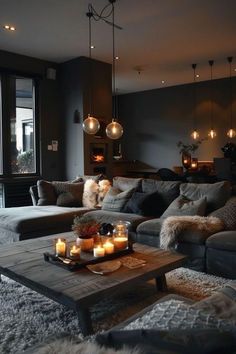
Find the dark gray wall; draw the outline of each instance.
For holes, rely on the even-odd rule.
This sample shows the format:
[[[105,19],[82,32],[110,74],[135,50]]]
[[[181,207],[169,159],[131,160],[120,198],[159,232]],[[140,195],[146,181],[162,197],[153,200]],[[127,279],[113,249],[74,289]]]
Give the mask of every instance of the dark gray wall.
[[[125,158],[132,160],[140,160],[157,168],[166,167],[172,168],[174,166],[181,165],[181,159],[176,144],[180,139],[184,142],[193,142],[190,136],[192,130],[194,109],[193,90],[194,86],[190,84],[165,88],[118,96],[119,97],[119,113],[120,119],[124,127],[124,135],[122,141],[122,149]],[[214,126],[217,131],[217,137],[213,140],[210,139],[203,142],[194,155],[201,160],[211,160],[215,157],[219,157],[223,156],[221,149],[229,139],[236,144],[236,139],[230,139],[226,137],[226,132],[229,128],[230,116],[230,107],[231,103],[229,79],[225,79],[196,83],[196,93],[197,103],[196,107],[197,127],[202,137],[206,137],[210,126],[210,106],[211,88],[212,86],[213,108],[213,114]],[[234,127],[236,127],[236,78],[233,78],[233,101]]]
[[[64,151],[65,171],[64,179],[72,179],[79,175],[86,174],[94,174],[93,170],[94,166],[90,162],[90,143],[97,142],[106,142],[109,146],[109,155],[111,161],[112,142],[107,139],[97,139],[93,136],[84,133],[82,127],[83,119],[86,118],[89,112],[89,102],[90,88],[92,85],[92,94],[93,110],[92,114],[99,119],[107,122],[111,120],[112,101],[111,84],[111,65],[95,60],[90,60],[85,57],[80,57],[61,64],[60,67],[61,101],[63,106],[63,110],[65,149]],[[74,121],[75,110],[79,112],[79,123]],[[106,170],[109,170],[109,166],[106,166]]]
[[[58,80],[51,80],[46,78],[46,72],[48,68],[53,68],[57,69],[57,64],[25,56],[7,52],[0,50],[0,70],[15,74],[23,75],[29,75],[33,77],[37,76],[39,77],[40,109],[40,121],[41,139],[40,143],[41,155],[41,174],[43,178],[51,180],[56,179],[62,179],[63,167],[61,155],[63,147],[61,138],[62,134],[62,129],[61,112]],[[57,152],[48,151],[47,147],[49,143],[50,145],[52,140],[58,140],[59,144],[59,151]]]

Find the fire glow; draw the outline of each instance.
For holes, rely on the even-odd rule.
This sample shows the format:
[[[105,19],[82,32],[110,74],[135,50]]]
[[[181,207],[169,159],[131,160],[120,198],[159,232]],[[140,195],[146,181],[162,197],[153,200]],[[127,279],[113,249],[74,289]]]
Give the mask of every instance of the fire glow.
[[[103,155],[96,154],[98,155],[93,155],[93,161],[96,162],[104,162],[104,160],[105,160]]]

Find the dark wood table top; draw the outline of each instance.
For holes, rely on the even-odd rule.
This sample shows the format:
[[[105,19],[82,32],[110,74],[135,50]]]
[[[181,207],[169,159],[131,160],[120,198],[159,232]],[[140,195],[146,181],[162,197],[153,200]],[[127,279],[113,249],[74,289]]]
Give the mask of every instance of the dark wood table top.
[[[161,278],[166,273],[183,265],[185,261],[186,257],[183,255],[136,243],[134,249],[133,257],[143,259],[147,262],[145,266],[137,269],[130,269],[123,266],[118,270],[105,276],[98,275],[91,272],[85,268],[73,272],[44,261],[43,252],[53,252],[53,241],[55,237],[64,237],[69,241],[75,240],[74,233],[71,232],[24,241],[16,242],[12,244],[1,247],[0,254],[0,273],[56,301],[77,311],[84,309],[108,295],[127,290],[141,281],[146,281],[155,278]],[[84,332],[91,332],[91,327],[89,330],[86,325]]]

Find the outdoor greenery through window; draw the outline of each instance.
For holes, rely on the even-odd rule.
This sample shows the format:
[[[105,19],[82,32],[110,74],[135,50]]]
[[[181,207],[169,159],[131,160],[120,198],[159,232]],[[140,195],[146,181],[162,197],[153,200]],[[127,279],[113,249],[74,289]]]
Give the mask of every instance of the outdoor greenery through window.
[[[15,88],[15,115],[10,118],[11,147],[11,172],[14,174],[36,173],[35,148],[35,111],[34,88],[34,83],[32,79],[26,78],[15,78],[14,86]]]

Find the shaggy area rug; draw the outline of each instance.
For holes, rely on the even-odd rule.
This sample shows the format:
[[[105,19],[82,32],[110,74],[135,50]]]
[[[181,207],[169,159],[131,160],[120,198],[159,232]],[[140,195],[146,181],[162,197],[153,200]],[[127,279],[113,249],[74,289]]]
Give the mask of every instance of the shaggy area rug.
[[[70,310],[39,294],[3,276],[0,285],[0,353],[7,354],[23,353],[28,347],[44,341],[48,336],[61,336],[68,333],[76,336],[81,339],[83,338],[78,325],[77,317],[74,311]],[[95,331],[102,331],[110,328],[134,314],[163,296],[163,293],[157,293],[153,280],[117,297],[107,298],[91,307],[92,318]],[[204,274],[183,268],[180,268],[167,274],[168,293],[173,293],[185,296],[194,300],[198,300],[210,295],[218,288],[224,286],[229,280],[222,278]]]

